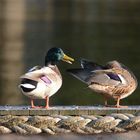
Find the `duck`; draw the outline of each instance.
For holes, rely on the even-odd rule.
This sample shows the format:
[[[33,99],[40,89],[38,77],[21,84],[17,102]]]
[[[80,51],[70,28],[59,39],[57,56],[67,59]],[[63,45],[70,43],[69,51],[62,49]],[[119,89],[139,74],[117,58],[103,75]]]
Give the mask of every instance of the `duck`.
[[[46,104],[44,108],[49,109],[49,98],[53,95],[59,90],[62,85],[62,77],[60,72],[57,66],[58,62],[61,61],[68,62],[66,63],[73,64],[71,63],[75,60],[74,59],[65,54],[61,48],[57,48],[55,47],[50,49],[49,49],[45,57],[45,63],[43,67],[41,66],[34,66],[33,68],[29,69],[29,71],[20,77],[21,81],[20,82],[19,87],[22,93],[26,96],[30,98],[31,102],[31,108],[42,108],[42,105],[41,107],[37,106],[34,105],[34,100],[37,99],[44,99],[46,102]]]
[[[81,67],[79,68],[67,69],[67,72],[76,78],[80,80],[85,83],[88,87],[89,88],[95,92],[99,93],[100,94],[104,97],[105,103],[105,107],[112,107],[119,108],[128,107],[126,106],[121,106],[120,104],[120,100],[127,97],[133,93],[137,87],[138,83],[136,78],[132,71],[123,64],[115,60],[107,62],[105,65],[101,65],[92,61],[86,59],[82,59],[80,60],[81,64]],[[110,106],[112,105],[108,105],[108,99],[110,99],[110,98],[114,99],[117,102],[116,105]]]

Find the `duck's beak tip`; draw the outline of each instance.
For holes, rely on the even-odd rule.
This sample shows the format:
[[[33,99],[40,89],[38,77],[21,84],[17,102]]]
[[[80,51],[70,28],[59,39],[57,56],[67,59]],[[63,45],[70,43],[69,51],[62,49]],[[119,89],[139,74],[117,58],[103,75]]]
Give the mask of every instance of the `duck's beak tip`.
[[[64,61],[70,64],[72,64],[74,61],[74,59],[70,57],[65,54],[64,55],[62,61]]]

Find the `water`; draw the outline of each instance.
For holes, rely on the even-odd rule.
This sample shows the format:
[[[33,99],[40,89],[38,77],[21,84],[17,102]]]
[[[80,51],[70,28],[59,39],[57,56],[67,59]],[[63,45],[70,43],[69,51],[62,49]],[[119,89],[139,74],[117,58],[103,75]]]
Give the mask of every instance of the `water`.
[[[17,135],[13,134],[5,135],[0,136],[0,139],[3,140],[8,140],[12,139],[19,140],[67,140],[65,139],[70,140],[92,140],[90,139],[95,140],[133,140],[131,139],[135,140],[139,140],[140,135],[139,132],[130,132],[128,133],[111,134],[106,134],[90,135],[73,135],[75,134],[71,135],[67,134],[68,135],[56,135],[52,136],[48,135],[41,135],[25,136]]]
[[[0,3],[0,60],[1,67],[0,72],[0,90],[1,94],[0,103],[2,105],[12,105],[29,104],[29,100],[21,94],[18,88],[19,81],[19,76],[26,72],[30,68],[35,65],[44,65],[44,57],[47,50],[54,46],[63,48],[66,53],[75,58],[75,64],[71,65],[61,62],[59,65],[63,78],[63,85],[56,95],[53,96],[50,101],[52,105],[89,105],[102,104],[103,100],[101,96],[91,91],[82,83],[67,74],[65,70],[68,68],[77,67],[79,64],[79,58],[83,57],[84,58],[90,59],[99,63],[104,64],[108,61],[115,59],[123,63],[131,69],[135,74],[139,82],[140,74],[140,67],[139,63],[140,59],[140,40],[139,42],[140,34],[140,10],[139,6],[140,2],[137,0],[118,0],[111,1],[109,0],[80,0],[42,0],[44,1],[36,0],[2,0]],[[134,94],[125,99],[122,104],[131,105],[138,105],[140,102],[139,94],[140,88],[138,87]]]

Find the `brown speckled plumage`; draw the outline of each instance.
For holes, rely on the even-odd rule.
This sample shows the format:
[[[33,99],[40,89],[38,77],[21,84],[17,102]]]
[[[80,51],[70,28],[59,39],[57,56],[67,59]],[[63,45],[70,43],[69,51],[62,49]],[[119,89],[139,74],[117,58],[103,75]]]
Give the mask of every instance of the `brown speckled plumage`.
[[[132,72],[125,66],[117,61],[112,61],[108,62],[105,66],[102,66],[90,61],[85,60],[81,60],[81,64],[82,68],[78,69],[70,69],[67,71],[75,77],[86,83],[90,89],[94,90],[94,91],[103,95],[106,101],[105,102],[106,107],[108,98],[112,98],[118,101],[115,107],[121,107],[119,104],[120,99],[122,99],[128,96],[133,93],[137,86],[137,82],[136,78]]]

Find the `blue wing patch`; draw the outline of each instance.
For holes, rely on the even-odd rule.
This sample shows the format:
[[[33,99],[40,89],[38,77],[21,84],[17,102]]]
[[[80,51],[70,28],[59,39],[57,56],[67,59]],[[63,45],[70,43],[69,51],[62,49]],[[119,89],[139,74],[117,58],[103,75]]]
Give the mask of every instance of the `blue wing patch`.
[[[120,78],[117,74],[111,73],[106,74],[111,78],[109,79],[111,79],[122,82]]]

